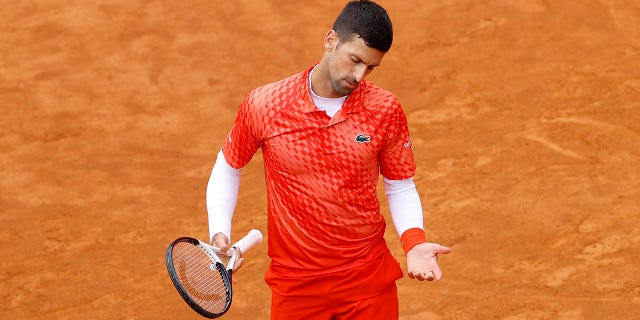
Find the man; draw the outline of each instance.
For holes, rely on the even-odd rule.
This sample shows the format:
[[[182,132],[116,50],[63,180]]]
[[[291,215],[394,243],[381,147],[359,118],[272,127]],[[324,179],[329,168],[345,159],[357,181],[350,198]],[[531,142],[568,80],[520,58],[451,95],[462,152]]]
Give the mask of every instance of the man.
[[[247,164],[258,149],[262,147],[268,198],[268,253],[272,260],[265,279],[272,291],[271,319],[395,319],[399,318],[396,280],[402,277],[402,270],[389,251],[384,238],[385,223],[380,211],[376,188],[381,173],[394,225],[401,238],[403,248],[407,256],[408,276],[420,280],[439,280],[442,275],[437,262],[438,255],[449,253],[450,248],[426,242],[420,199],[412,179],[415,166],[406,117],[397,99],[392,94],[363,79],[381,62],[391,45],[393,36],[391,21],[383,8],[371,1],[352,1],[347,4],[324,39],[324,53],[319,63],[301,73],[251,91],[240,106],[235,123],[218,155],[207,189],[207,204],[211,242],[224,250],[229,249],[231,221],[237,198],[241,168]]]

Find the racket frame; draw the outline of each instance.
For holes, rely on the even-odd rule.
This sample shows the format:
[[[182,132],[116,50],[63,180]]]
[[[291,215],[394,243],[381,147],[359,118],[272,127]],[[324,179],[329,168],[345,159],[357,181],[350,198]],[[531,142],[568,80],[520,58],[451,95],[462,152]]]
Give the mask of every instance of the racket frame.
[[[201,315],[208,318],[218,318],[228,311],[231,305],[232,299],[232,272],[237,254],[235,248],[229,250],[230,257],[226,267],[217,255],[223,253],[220,249],[203,242],[197,239],[189,237],[182,237],[175,240],[167,247],[165,259],[169,275],[175,287],[185,302],[195,311]],[[174,266],[172,254],[174,245],[181,242],[186,242],[198,247],[208,256],[211,261],[211,266],[216,268],[221,275],[225,289],[226,298],[224,308],[218,313],[214,313],[206,310],[193,300],[180,280],[176,270]]]
[[[183,300],[195,311],[201,315],[208,318],[216,318],[221,316],[229,310],[232,300],[232,277],[233,269],[239,250],[241,255],[262,241],[263,237],[260,231],[256,229],[251,229],[249,233],[233,245],[231,249],[225,253],[218,248],[210,245],[197,239],[189,237],[182,237],[171,242],[167,248],[165,258],[167,269],[170,277],[173,283]],[[187,242],[200,248],[210,259],[212,263],[211,266],[214,266],[221,275],[225,288],[226,298],[225,305],[221,312],[215,313],[206,310],[191,298],[186,289],[182,284],[173,263],[173,251],[174,245],[180,242]],[[223,254],[230,256],[228,263],[225,267],[218,255]]]

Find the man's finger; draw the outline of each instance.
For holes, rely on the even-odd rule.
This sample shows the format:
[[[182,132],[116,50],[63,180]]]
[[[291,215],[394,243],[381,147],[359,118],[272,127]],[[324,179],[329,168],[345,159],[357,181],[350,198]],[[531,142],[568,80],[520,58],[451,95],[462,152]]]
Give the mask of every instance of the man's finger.
[[[443,276],[443,274],[439,266],[436,266],[436,267],[433,271],[435,279],[436,280],[441,280]]]
[[[424,281],[426,277],[426,275],[425,273],[413,272],[409,272],[408,274],[411,279],[416,279],[420,281]]]
[[[435,251],[439,254],[447,254],[451,252],[453,250],[450,248],[445,246],[439,245],[435,248]]]
[[[237,258],[235,263],[233,267],[232,274],[234,274],[241,268],[244,258]],[[235,284],[237,283],[237,279],[236,277],[232,277],[232,283]]]
[[[425,279],[425,280],[430,281],[432,281],[437,278],[436,277],[435,273],[432,271],[430,271],[426,274]]]
[[[235,263],[233,269],[233,273],[237,272],[242,266],[244,259],[245,258],[238,258]]]

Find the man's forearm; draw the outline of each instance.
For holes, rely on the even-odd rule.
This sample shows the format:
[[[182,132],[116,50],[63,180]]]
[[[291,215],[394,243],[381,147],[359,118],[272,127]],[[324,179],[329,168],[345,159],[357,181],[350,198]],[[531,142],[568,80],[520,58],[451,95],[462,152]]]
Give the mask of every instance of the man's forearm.
[[[391,180],[383,178],[385,192],[389,205],[391,216],[394,226],[400,237],[405,253],[418,244],[427,241],[424,232],[423,217],[421,201],[414,182],[412,178],[403,180]]]
[[[231,167],[225,160],[222,150],[219,152],[208,183],[206,193],[206,201],[208,216],[209,236],[210,241],[216,233],[222,233],[230,239],[232,217],[236,206],[238,196],[241,170]]]

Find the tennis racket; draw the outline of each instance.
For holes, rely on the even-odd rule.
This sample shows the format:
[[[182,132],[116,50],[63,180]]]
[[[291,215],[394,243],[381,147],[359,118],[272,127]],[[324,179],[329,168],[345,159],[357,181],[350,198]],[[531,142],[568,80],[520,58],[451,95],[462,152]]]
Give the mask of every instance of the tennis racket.
[[[178,238],[169,245],[166,251],[166,263],[169,275],[177,290],[190,307],[201,315],[208,318],[216,318],[222,316],[230,307],[232,300],[232,272],[238,249],[244,253],[261,242],[263,237],[259,230],[253,229],[233,246],[228,252],[224,253],[218,248],[193,238],[185,237]]]

